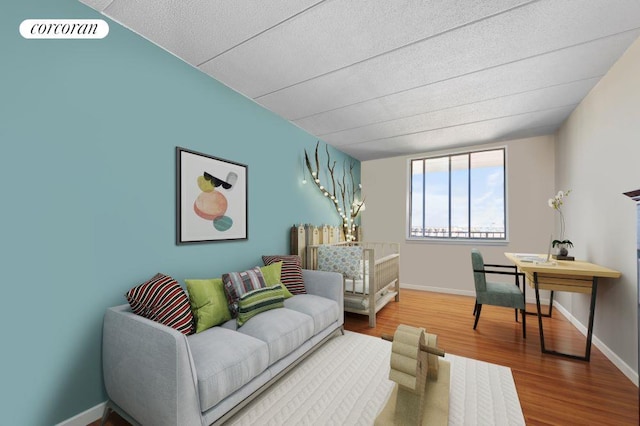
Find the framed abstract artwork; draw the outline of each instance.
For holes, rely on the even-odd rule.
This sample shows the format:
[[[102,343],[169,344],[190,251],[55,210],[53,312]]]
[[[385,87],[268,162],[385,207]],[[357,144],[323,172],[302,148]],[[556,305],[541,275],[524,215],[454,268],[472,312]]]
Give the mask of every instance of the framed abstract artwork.
[[[197,243],[248,239],[248,166],[179,147],[176,147],[176,244]]]

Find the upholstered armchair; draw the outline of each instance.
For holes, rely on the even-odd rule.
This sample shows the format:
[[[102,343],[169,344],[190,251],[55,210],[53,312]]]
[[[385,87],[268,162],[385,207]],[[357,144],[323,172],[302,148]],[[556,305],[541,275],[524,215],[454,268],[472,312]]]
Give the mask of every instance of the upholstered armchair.
[[[490,305],[514,308],[515,310],[516,322],[518,319],[517,311],[521,310],[523,338],[526,338],[525,288],[524,281],[524,274],[517,272],[517,268],[512,265],[485,264],[481,253],[476,249],[472,249],[471,253],[476,295],[476,303],[474,309],[475,319],[473,329],[476,329],[483,305]],[[486,278],[486,274],[507,275],[514,276],[515,285],[513,284],[488,281]],[[522,288],[521,290],[519,277],[522,277]]]

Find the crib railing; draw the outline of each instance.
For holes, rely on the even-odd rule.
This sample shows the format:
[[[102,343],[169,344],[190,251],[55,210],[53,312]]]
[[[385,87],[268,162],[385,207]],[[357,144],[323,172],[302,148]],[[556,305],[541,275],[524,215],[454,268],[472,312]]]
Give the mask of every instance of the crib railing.
[[[399,243],[385,242],[341,242],[330,245],[335,246],[361,246],[365,250],[372,250],[376,261],[391,255],[399,255]],[[307,252],[304,264],[304,268],[309,269],[317,269],[318,265],[317,252],[319,245],[311,245],[306,248]]]

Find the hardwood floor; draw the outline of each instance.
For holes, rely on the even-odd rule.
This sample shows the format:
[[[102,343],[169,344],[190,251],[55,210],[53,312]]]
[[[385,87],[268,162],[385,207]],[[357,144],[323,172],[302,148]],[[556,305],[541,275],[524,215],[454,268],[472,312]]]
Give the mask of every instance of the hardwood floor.
[[[403,290],[401,302],[389,304],[378,313],[377,328],[370,329],[365,317],[348,315],[346,329],[377,336],[383,333],[393,334],[397,325],[402,323],[414,326],[425,327],[428,332],[438,335],[438,346],[450,353],[510,367],[512,372],[527,425],[639,425],[638,388],[611,363],[596,347],[592,346],[590,363],[541,354],[537,320],[537,316],[527,315],[527,339],[522,339],[522,325],[515,322],[514,310],[484,305],[476,331],[472,330],[474,298],[469,297],[407,290]],[[544,318],[545,342],[548,347],[566,352],[584,354],[585,337],[555,309],[552,318]],[[535,305],[529,305],[527,310],[534,311]]]
[[[377,328],[369,328],[367,317],[347,313],[345,329],[370,335],[393,334],[398,324],[425,327],[429,333],[438,334],[438,346],[449,353],[511,367],[524,416],[528,425],[639,425],[639,409],[638,388],[625,376],[593,345],[590,362],[578,361],[541,353],[536,316],[527,315],[527,339],[522,339],[522,326],[514,321],[514,313],[511,309],[488,306],[483,307],[477,330],[473,330],[473,298],[469,297],[408,290],[403,290],[401,302],[389,304],[378,313]],[[552,317],[544,319],[546,345],[553,349],[580,354],[584,352],[585,338],[555,309]],[[106,424],[116,426],[129,424],[113,413]],[[529,304],[528,309],[532,311],[536,308]],[[99,420],[90,426],[99,426]]]

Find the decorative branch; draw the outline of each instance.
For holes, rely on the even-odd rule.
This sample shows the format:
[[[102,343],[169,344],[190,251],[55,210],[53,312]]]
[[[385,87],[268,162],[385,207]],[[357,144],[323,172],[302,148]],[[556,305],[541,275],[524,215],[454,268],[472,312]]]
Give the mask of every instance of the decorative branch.
[[[350,161],[348,173],[346,162],[343,165],[343,170],[342,179],[336,182],[335,173],[336,161],[331,162],[331,157],[327,145],[325,149],[327,157],[326,167],[327,178],[330,182],[331,190],[323,185],[320,180],[319,159],[319,140],[315,149],[315,167],[312,166],[308,153],[305,148],[305,164],[312,177],[314,183],[324,196],[330,199],[337,213],[340,217],[342,222],[342,230],[347,241],[351,241],[356,239],[354,234],[355,228],[355,219],[364,207],[364,199],[358,201],[357,196],[361,191],[361,185],[356,186],[353,171],[355,163]]]

